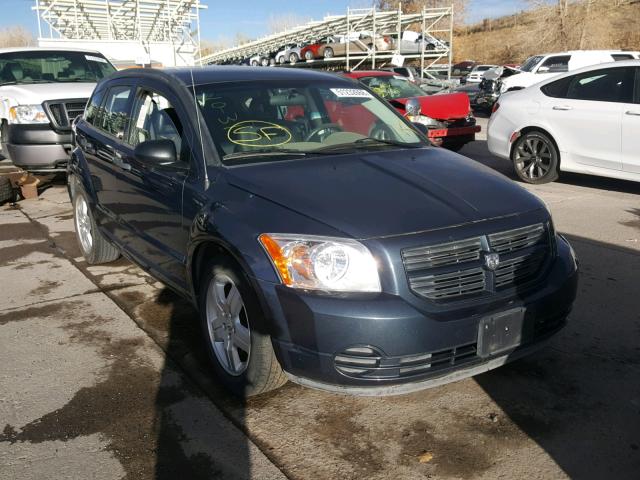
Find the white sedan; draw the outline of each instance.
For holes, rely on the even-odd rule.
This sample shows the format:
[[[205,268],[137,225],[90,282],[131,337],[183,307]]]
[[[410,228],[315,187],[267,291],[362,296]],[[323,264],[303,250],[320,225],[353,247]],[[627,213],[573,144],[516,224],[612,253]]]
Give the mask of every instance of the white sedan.
[[[487,132],[489,150],[497,156],[511,160],[518,177],[529,183],[540,184],[557,180],[560,171],[584,173],[635,181],[640,181],[640,60],[630,60],[587,67],[563,74],[524,89],[503,94],[494,106]]]

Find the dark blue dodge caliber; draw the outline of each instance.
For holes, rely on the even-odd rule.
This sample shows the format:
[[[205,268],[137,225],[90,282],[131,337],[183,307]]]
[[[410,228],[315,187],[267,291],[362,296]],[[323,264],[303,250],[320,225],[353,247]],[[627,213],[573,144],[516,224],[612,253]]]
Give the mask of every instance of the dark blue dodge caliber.
[[[576,294],[577,264],[569,243],[555,232],[549,212],[540,200],[504,177],[462,156],[430,146],[422,132],[364,86],[329,74],[295,70],[217,67],[163,71],[133,70],[117,73],[99,83],[82,118],[75,123],[75,148],[68,175],[79,243],[88,263],[110,262],[124,255],[198,306],[203,335],[216,374],[229,389],[245,397],[274,389],[288,380],[325,390],[364,395],[403,393],[452,381],[492,369],[533,350],[564,326]]]

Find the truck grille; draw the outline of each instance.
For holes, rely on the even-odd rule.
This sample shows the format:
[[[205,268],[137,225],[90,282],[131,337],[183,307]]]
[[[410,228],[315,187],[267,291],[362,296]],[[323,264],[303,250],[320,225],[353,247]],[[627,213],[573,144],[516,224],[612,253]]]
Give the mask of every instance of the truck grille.
[[[469,238],[458,241],[405,249],[401,253],[410,289],[418,296],[436,301],[450,301],[472,296],[480,296],[517,287],[536,280],[541,274],[551,251],[552,234],[544,224],[536,224],[520,228],[492,233],[488,235]],[[485,265],[485,256],[490,253],[499,254],[500,262],[493,271]]]
[[[43,105],[48,115],[51,122],[55,128],[62,130],[70,130],[72,121],[79,115],[83,114],[88,99],[71,99],[69,100],[57,100],[44,102]]]

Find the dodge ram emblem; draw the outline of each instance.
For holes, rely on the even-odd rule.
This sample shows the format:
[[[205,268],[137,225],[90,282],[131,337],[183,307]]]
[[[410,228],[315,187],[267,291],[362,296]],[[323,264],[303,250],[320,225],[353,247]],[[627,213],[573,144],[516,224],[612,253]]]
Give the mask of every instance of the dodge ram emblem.
[[[484,256],[485,265],[488,270],[494,271],[498,267],[500,262],[500,258],[498,253],[489,253]]]

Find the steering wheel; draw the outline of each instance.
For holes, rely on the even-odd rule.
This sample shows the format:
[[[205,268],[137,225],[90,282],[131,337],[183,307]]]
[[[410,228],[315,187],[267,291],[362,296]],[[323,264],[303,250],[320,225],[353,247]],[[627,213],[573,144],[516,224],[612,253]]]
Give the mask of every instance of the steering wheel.
[[[333,123],[327,123],[319,126],[313,129],[306,137],[305,141],[308,142],[314,141],[314,138],[317,136],[320,143],[324,138],[332,133],[344,131],[340,125]]]

